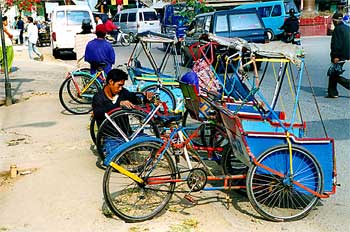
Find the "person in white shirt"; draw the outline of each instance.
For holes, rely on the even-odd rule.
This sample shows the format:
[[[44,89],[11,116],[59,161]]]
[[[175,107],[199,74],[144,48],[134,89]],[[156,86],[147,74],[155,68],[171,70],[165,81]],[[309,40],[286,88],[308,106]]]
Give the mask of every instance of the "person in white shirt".
[[[34,25],[32,17],[28,17],[28,22],[29,22],[27,30],[28,36],[28,50],[30,59],[34,59],[33,54],[34,53],[36,54],[41,61],[43,61],[44,57],[43,56],[40,52],[36,46],[36,45],[38,38],[38,29],[36,25]]]

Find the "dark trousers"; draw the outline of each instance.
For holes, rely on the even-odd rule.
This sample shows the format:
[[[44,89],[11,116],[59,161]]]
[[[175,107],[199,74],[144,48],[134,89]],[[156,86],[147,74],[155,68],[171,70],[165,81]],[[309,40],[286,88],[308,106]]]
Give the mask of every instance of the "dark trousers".
[[[24,40],[23,42],[23,29],[20,29],[19,40],[20,40],[19,43],[22,44],[23,44]]]
[[[338,96],[337,85],[338,84],[342,85],[344,87],[349,90],[350,90],[350,79],[347,79],[339,75],[333,75],[329,77],[328,90],[328,96]],[[344,64],[345,63],[340,64],[343,66]]]

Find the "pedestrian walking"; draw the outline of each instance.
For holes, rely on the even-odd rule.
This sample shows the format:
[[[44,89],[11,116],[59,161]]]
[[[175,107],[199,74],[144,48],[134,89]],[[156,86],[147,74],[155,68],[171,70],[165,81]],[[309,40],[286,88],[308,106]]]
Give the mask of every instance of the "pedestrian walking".
[[[28,26],[27,30],[28,36],[28,50],[30,59],[34,59],[33,54],[34,53],[36,54],[41,61],[43,61],[44,57],[43,56],[40,52],[36,46],[36,45],[38,38],[38,29],[36,25],[34,25],[32,17],[28,17]]]
[[[337,85],[338,83],[350,91],[350,79],[347,79],[340,75],[344,72],[343,67],[345,61],[350,59],[350,27],[346,26],[343,21],[343,17],[342,13],[336,12],[332,17],[333,22],[335,26],[334,30],[332,34],[331,43],[331,51],[330,55],[332,64],[327,73],[329,78],[328,89],[328,93],[326,97],[331,98],[337,98],[338,94]]]
[[[11,69],[14,57],[13,43],[12,42],[13,35],[9,32],[8,27],[8,20],[7,16],[4,16],[3,18],[2,16],[4,35],[4,37],[6,49],[6,53],[8,72],[11,72]],[[5,68],[5,64],[3,56],[2,48],[0,45],[0,56],[1,72],[4,72]]]
[[[19,39],[19,44],[23,44],[24,40],[23,39],[24,26],[24,22],[21,18],[21,16],[18,16],[16,26],[16,28],[20,30]]]

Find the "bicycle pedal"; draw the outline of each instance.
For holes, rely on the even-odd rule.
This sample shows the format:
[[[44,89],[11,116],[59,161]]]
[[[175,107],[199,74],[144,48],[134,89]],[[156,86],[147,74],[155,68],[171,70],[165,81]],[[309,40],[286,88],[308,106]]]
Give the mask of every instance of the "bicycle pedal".
[[[190,195],[186,194],[184,197],[184,199],[188,201],[189,203],[193,204],[197,204],[198,202]]]

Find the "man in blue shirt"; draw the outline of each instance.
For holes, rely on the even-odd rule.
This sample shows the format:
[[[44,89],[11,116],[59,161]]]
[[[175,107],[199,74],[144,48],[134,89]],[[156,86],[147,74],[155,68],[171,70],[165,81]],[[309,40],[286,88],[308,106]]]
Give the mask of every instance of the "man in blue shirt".
[[[98,37],[88,43],[85,50],[85,61],[89,63],[91,67],[91,74],[92,74],[96,73],[99,66],[103,63],[105,64],[104,69],[106,75],[112,68],[112,66],[115,62],[115,53],[113,48],[111,44],[105,40],[106,32],[107,34],[106,30],[105,25],[101,24],[96,26],[96,36]]]

